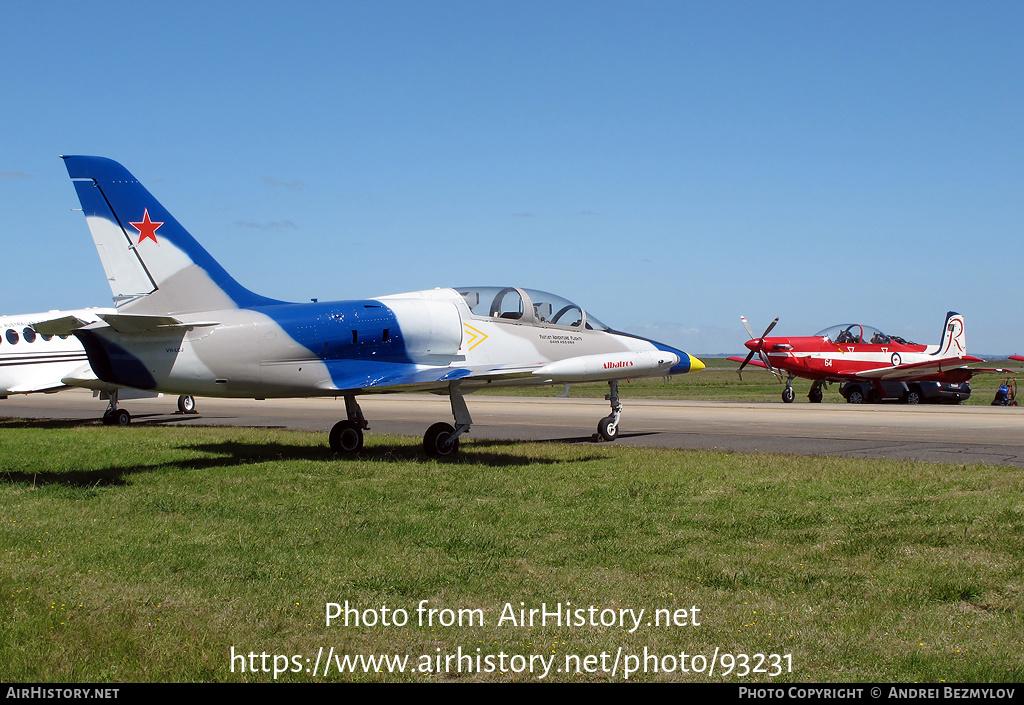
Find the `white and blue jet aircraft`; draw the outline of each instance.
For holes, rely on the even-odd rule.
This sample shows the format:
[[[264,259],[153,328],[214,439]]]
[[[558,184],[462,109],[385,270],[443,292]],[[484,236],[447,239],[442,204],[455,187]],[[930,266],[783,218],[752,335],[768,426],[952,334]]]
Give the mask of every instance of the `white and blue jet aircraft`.
[[[585,381],[608,381],[611,412],[597,427],[606,441],[618,437],[621,408],[617,381],[628,377],[665,376],[704,369],[702,361],[672,347],[608,328],[575,303],[551,294],[517,287],[466,287],[444,288],[351,301],[292,303],[263,297],[241,286],[122,165],[108,159],[88,156],[64,156],[114,296],[116,312],[84,326],[67,319],[53,322],[47,333],[71,328],[86,350],[92,372],[65,381],[84,387],[96,382],[146,390],[214,397],[252,398],[338,396],[345,398],[347,416],[330,431],[330,447],[346,454],[362,448],[364,430],[369,428],[356,399],[361,394],[425,390],[449,395],[455,424],[435,423],[425,433],[424,448],[430,456],[445,457],[458,451],[458,439],[473,424],[463,394],[485,386],[562,384]]]

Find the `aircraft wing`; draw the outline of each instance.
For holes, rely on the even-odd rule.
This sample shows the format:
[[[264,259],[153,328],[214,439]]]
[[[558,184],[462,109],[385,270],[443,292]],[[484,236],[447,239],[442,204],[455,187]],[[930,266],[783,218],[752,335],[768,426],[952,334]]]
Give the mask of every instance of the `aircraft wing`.
[[[864,379],[895,381],[920,378],[932,375],[947,375],[953,373],[964,374],[968,377],[982,370],[968,367],[965,363],[985,362],[982,358],[970,356],[964,356],[959,358],[947,358],[933,361],[878,368],[871,370],[848,373]]]
[[[533,383],[564,383],[582,381],[602,381],[634,376],[638,377],[669,373],[670,369],[682,360],[676,353],[662,350],[624,351],[577,356],[558,360],[543,360],[524,364],[486,365],[449,367],[370,361],[344,361],[327,363],[332,379],[319,389],[335,391],[379,392],[413,388],[425,391],[446,389],[451,382],[462,380],[481,382],[530,379]]]
[[[319,387],[324,390],[343,392],[348,391],[377,392],[447,389],[449,382],[465,379],[506,379],[530,377],[541,364],[525,366],[439,367],[422,366],[402,363],[345,360],[327,364],[332,373],[332,382]]]
[[[60,391],[69,388],[64,384],[59,384],[48,383],[44,384],[14,386],[8,389],[5,393],[16,394],[47,393]]]
[[[753,358],[747,362],[747,366],[755,366],[767,370],[769,369],[763,362],[757,359]],[[726,359],[742,363],[747,358],[739,356],[730,356]]]

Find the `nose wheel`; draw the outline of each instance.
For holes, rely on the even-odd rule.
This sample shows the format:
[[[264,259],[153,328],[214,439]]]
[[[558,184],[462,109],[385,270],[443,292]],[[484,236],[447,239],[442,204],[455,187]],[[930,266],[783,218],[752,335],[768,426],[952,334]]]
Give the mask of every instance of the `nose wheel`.
[[[612,414],[598,421],[597,434],[605,441],[613,441],[619,436],[619,423],[622,411],[622,406],[619,399],[618,392],[618,381],[609,381],[610,393],[604,397],[611,403]]]
[[[792,403],[795,398],[795,392],[792,387],[792,381],[794,377],[791,373],[786,381],[786,386],[782,394],[782,400],[786,403]]]

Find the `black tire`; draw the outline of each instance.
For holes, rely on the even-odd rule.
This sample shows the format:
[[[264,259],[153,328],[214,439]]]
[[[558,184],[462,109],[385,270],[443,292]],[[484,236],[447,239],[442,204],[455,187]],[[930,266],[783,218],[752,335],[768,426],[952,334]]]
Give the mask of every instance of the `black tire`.
[[[808,398],[811,403],[821,403],[823,399],[823,390],[819,387],[813,387],[808,394]]]
[[[915,390],[909,390],[904,397],[904,403],[909,404],[915,405],[923,402],[920,392]]]
[[[103,413],[101,420],[103,425],[113,425],[113,413],[108,410]]]
[[[792,403],[795,398],[795,392],[792,387],[788,387],[783,390],[782,395],[782,400],[786,403]]]
[[[354,422],[347,420],[339,422],[333,426],[329,435],[329,444],[332,450],[337,453],[354,453],[359,451],[363,446],[363,436],[362,429]]]
[[[870,403],[876,403],[880,402],[882,398],[880,393],[877,389],[871,388],[867,393],[866,399]]]
[[[194,397],[190,395],[182,395],[178,397],[177,406],[179,412],[185,414],[195,413],[196,402]]]
[[[118,409],[112,416],[111,423],[116,426],[125,427],[131,424],[131,417],[129,412],[125,409]]]
[[[613,416],[608,416],[599,421],[597,429],[599,436],[606,441],[615,441],[619,434],[619,426],[616,424]]]
[[[440,421],[429,427],[424,436],[424,449],[428,456],[440,459],[450,457],[458,453],[459,445],[459,438],[452,438],[456,430],[449,424]]]
[[[864,396],[861,390],[858,388],[849,391],[846,398],[848,403],[853,404],[859,404],[864,402]]]

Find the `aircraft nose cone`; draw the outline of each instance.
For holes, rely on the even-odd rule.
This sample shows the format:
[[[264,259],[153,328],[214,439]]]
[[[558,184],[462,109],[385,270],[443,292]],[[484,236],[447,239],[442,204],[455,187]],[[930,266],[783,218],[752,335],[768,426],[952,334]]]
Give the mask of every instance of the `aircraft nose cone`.
[[[752,353],[758,350],[762,342],[762,339],[751,339],[744,344]]]
[[[705,369],[706,365],[702,361],[695,357],[691,355],[685,354],[689,359],[689,371],[694,372],[699,371]]]

